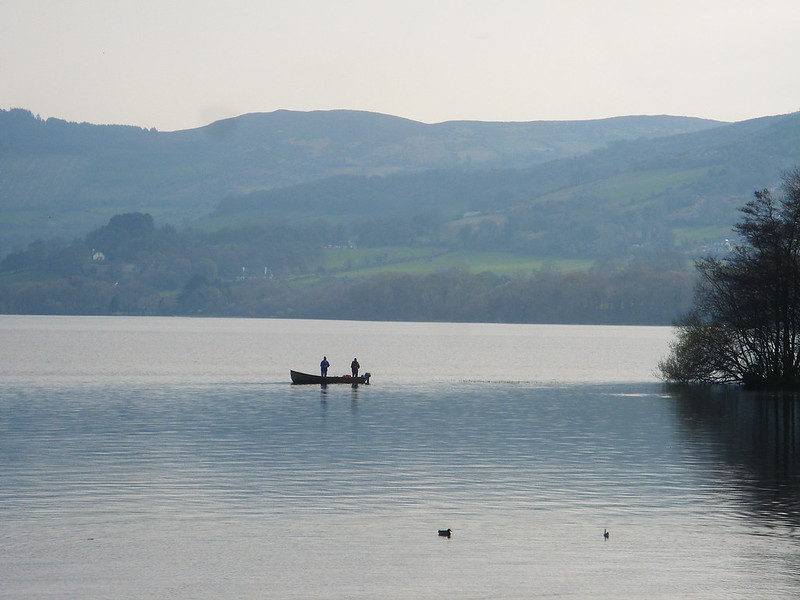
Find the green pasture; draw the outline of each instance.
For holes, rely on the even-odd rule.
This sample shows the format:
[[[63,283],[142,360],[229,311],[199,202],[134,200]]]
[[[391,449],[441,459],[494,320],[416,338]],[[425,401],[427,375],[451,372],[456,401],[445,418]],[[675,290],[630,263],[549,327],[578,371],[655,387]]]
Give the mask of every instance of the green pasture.
[[[234,229],[244,226],[253,225],[270,225],[286,223],[299,224],[313,224],[317,221],[323,220],[332,227],[345,224],[352,223],[354,219],[353,215],[341,214],[328,214],[310,213],[301,211],[293,212],[291,207],[285,207],[282,215],[274,207],[260,208],[256,207],[221,213],[213,213],[193,222],[193,226],[201,231],[212,232],[227,228]]]
[[[560,202],[567,201],[577,196],[589,196],[616,199],[617,203],[621,205],[644,201],[653,196],[664,192],[670,189],[680,188],[697,180],[708,172],[708,168],[696,169],[666,169],[641,172],[623,173],[603,180],[564,189],[538,197],[534,202]]]
[[[387,247],[383,248],[343,248],[325,249],[323,256],[323,268],[326,275],[357,277],[364,277],[387,272],[396,273],[425,274],[444,271],[455,268],[467,269],[474,273],[491,272],[499,275],[512,276],[544,270],[559,271],[573,271],[589,269],[593,261],[586,259],[547,259],[500,252],[485,252],[458,250],[447,250],[432,248]]]
[[[58,275],[50,271],[39,269],[23,269],[18,271],[9,271],[0,273],[0,286],[8,284],[23,283],[42,283],[52,281],[56,281],[60,279]]]
[[[720,241],[734,236],[733,230],[728,226],[708,226],[704,227],[696,227],[674,228],[675,240],[678,245],[687,244],[693,244]]]

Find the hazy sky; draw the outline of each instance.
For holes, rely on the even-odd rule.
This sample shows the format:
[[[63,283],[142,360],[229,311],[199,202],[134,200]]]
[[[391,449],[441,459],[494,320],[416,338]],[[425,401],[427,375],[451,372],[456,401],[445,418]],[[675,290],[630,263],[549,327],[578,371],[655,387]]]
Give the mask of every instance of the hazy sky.
[[[688,115],[730,121],[800,111],[800,0],[55,0],[0,0],[0,108],[22,107],[42,116],[97,123],[129,124],[168,130],[197,127],[221,118],[252,112],[346,108],[381,112],[430,123],[458,119],[494,121],[573,120],[636,114]]]

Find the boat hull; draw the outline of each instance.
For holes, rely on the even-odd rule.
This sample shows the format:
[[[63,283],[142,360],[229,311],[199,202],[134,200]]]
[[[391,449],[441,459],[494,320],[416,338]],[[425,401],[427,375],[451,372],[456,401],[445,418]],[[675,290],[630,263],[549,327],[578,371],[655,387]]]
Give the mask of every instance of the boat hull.
[[[366,373],[362,376],[357,377],[345,376],[329,376],[323,377],[319,375],[309,374],[290,370],[291,378],[293,384],[315,384],[319,385],[336,384],[369,384],[370,374]]]

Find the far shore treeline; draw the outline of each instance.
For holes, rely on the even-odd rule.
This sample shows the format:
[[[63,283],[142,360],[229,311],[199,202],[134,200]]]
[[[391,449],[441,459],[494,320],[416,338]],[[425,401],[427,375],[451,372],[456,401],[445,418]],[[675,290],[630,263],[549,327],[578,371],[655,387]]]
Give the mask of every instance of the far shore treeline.
[[[30,314],[113,315],[186,315],[300,318],[535,323],[668,324],[689,305],[695,276],[687,269],[656,269],[646,264],[599,264],[583,270],[559,271],[547,265],[538,271],[515,275],[473,271],[468,265],[424,273],[393,273],[389,270],[366,276],[355,276],[353,263],[325,269],[324,248],[340,233],[321,220],[306,226],[252,226],[206,233],[157,225],[149,214],[129,213],[114,216],[108,224],[68,244],[36,241],[25,249],[6,255],[0,263],[0,313]],[[385,250],[379,263],[388,270],[393,259]],[[355,249],[339,248],[327,251],[347,254]]]

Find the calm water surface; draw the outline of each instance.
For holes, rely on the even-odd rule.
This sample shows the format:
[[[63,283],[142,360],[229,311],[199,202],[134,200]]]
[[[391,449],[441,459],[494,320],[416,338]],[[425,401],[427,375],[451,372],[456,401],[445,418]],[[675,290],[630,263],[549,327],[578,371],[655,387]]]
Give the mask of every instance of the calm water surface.
[[[668,328],[574,327],[255,320],[22,317],[0,316],[0,598],[521,598],[791,598],[800,595],[799,414],[794,397],[747,395],[733,391],[674,391],[659,384],[652,372],[672,336]],[[323,353],[332,361],[331,373],[345,373],[354,355],[374,378],[371,386],[290,386],[289,368],[315,372]],[[437,528],[453,528],[451,539],[438,537]]]

